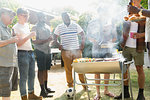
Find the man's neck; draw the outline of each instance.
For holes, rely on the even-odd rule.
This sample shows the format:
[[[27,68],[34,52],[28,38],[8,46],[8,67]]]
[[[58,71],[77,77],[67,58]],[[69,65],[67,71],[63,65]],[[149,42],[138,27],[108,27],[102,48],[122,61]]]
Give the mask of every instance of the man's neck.
[[[68,27],[70,24],[71,23],[66,24],[66,23],[64,24]]]

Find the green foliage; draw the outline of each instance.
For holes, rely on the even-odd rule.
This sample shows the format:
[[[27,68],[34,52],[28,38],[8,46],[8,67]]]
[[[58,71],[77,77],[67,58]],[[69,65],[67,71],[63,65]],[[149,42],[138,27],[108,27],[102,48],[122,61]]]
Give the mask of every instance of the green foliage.
[[[62,22],[61,18],[55,18],[51,20],[50,23],[52,28],[55,29],[57,26],[58,25],[62,23]]]
[[[9,8],[16,12],[18,7],[22,6],[16,1],[18,0],[0,0],[0,8],[3,7]]]
[[[78,24],[81,26],[85,33],[86,36],[86,32],[88,25],[89,21],[92,19],[92,15],[89,13],[84,13],[80,15],[79,18]],[[90,42],[86,37],[85,43],[85,47],[83,51],[83,57],[92,57],[92,43],[90,43]],[[79,38],[81,42],[81,37],[79,37]]]
[[[0,0],[0,8],[5,7],[10,9],[14,11],[15,13],[17,10],[17,8],[21,6],[16,0]],[[18,20],[17,16],[15,16],[12,24],[8,26],[11,28],[14,27],[12,26],[16,24]]]
[[[61,13],[66,12],[67,12],[72,16],[78,16],[79,14],[80,13],[73,8],[71,7],[64,7],[63,9],[61,8],[56,8],[51,11],[52,13],[58,16],[61,16]]]
[[[148,9],[148,0],[142,0],[141,3],[142,7],[145,7],[143,8]]]
[[[79,18],[78,24],[82,27],[85,33],[86,33],[87,28],[88,24],[88,22],[92,19],[92,15],[89,13],[84,13],[80,15]]]

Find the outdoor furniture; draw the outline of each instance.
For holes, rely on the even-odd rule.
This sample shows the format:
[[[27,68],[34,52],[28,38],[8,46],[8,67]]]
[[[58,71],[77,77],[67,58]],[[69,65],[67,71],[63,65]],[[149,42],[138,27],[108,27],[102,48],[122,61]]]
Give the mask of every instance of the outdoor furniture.
[[[52,59],[54,60],[54,65],[56,65],[56,61],[57,55],[58,54],[62,52],[57,48],[51,48]],[[65,66],[64,65],[63,63],[64,63],[62,59],[62,56],[61,58],[61,67]]]
[[[129,64],[134,63],[131,61],[127,62],[123,61],[116,60],[118,61],[108,61],[92,62],[86,62],[72,63],[73,70],[74,76],[74,95],[73,100],[76,100],[76,92],[75,88],[76,84],[81,85],[86,85],[86,86],[90,85],[109,86],[118,86],[122,85],[122,100],[124,100],[124,81],[128,79],[129,79],[130,83],[130,89],[132,100],[133,100],[132,88],[130,79],[130,75],[129,68],[128,68],[127,68]],[[121,78],[119,79],[96,79],[94,78],[90,79],[86,77],[86,74],[121,74]],[[90,81],[94,81],[95,83],[95,80],[99,80],[103,81],[106,80],[113,81],[117,81],[121,82],[117,84],[115,82],[111,84],[96,84],[90,83]],[[81,74],[83,74],[84,75],[85,83],[78,82],[76,79],[76,73]],[[128,69],[128,78],[126,79],[123,78],[124,74],[127,70]],[[88,95],[88,100],[90,100],[89,91],[86,91]]]

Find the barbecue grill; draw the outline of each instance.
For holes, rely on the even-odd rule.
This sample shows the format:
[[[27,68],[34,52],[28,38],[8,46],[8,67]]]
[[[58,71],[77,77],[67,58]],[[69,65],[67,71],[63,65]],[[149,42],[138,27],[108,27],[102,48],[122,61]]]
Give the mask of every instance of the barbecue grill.
[[[122,85],[122,100],[124,100],[124,81],[126,81],[128,79],[130,82],[130,75],[129,68],[128,68],[129,64],[133,63],[132,61],[128,61],[128,62],[123,59],[109,58],[102,58],[98,59],[93,62],[79,62],[77,63],[73,62],[72,64],[74,75],[74,95],[73,100],[77,99],[75,98],[76,92],[75,88],[76,84],[81,85],[87,85],[85,86],[91,85],[108,86],[118,86]],[[86,74],[121,74],[121,78],[120,79],[116,79],[115,77],[112,79],[90,79],[86,77]],[[115,83],[115,82],[111,84],[94,84],[89,81],[94,81],[96,80],[101,80],[105,81],[104,80],[114,81],[118,81],[121,83]],[[81,74],[83,74],[84,75],[85,83],[83,83],[76,81],[76,73]],[[124,74],[128,69],[128,75],[129,74],[127,79],[125,79],[123,78]],[[130,89],[132,100],[133,100],[132,90],[131,81],[130,83]],[[90,100],[89,91],[86,91],[88,95],[88,100]]]

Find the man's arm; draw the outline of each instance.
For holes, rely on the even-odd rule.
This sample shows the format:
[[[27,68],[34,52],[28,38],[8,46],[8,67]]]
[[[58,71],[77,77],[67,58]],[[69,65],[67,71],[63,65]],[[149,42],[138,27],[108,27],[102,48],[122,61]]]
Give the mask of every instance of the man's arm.
[[[48,39],[42,40],[41,39],[35,40],[32,42],[35,44],[42,44],[47,42],[52,41],[52,34]]]
[[[0,47],[6,46],[6,45],[18,42],[18,37],[16,36],[14,37],[13,37],[7,40],[0,40]]]
[[[53,44],[57,45],[59,48],[59,50],[62,50],[62,44],[61,46],[59,42],[58,44],[58,40],[57,42],[59,36],[55,34],[54,35],[54,43]]]
[[[136,14],[138,14],[139,13],[141,9],[134,6],[128,5],[128,9],[127,7],[129,13]],[[142,11],[142,15],[146,17],[150,17],[150,10],[144,9]]]
[[[32,37],[36,35],[36,33],[35,32],[31,32],[30,34],[23,38],[20,38],[18,44],[17,42],[17,46],[21,46],[28,40]]]
[[[143,33],[134,33],[133,36],[134,39],[137,39],[145,37],[145,32]]]
[[[84,48],[85,40],[85,36],[83,31],[79,33],[81,36],[81,41],[82,39],[80,49],[83,50]]]
[[[36,36],[37,39],[36,40],[32,40],[33,43],[36,44],[43,44],[47,42],[52,41],[52,35],[47,39],[43,39],[45,40],[39,39],[39,37],[40,36]],[[38,32],[37,28],[38,29],[36,26],[33,26],[31,30],[31,31],[35,31],[37,34],[38,35],[37,31]]]

